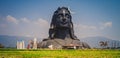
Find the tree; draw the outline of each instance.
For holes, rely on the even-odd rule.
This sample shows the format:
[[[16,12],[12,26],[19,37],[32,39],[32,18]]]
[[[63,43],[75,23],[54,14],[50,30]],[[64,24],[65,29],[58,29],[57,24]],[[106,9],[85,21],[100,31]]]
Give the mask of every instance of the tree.
[[[104,48],[106,48],[108,46],[108,42],[107,41],[103,42],[105,41],[101,41],[99,42],[101,47]]]
[[[3,46],[0,42],[0,48],[4,48],[4,44]]]

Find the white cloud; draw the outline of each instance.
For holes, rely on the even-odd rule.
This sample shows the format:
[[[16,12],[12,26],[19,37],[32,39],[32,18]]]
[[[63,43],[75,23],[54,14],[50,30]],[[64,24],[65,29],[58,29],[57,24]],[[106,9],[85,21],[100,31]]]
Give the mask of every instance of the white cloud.
[[[92,26],[79,24],[75,24],[75,28],[79,28],[81,30],[96,30],[98,28],[96,26]]]
[[[97,27],[96,26],[88,25],[78,24],[74,24],[75,28],[74,26],[75,35],[80,39],[81,38],[83,38],[91,36],[96,36],[97,31],[96,33]]]
[[[100,33],[103,32],[105,28],[113,27],[112,26],[112,22],[107,22],[103,23],[99,25],[100,24],[93,26],[95,25],[88,25],[78,24],[74,24],[75,28],[74,26],[75,34],[76,34],[78,38],[82,38],[89,37],[99,36],[103,35]],[[102,30],[101,31],[101,29],[102,29]]]
[[[30,20],[27,19],[25,19],[22,22],[24,22],[24,27],[22,27],[22,29],[24,28],[24,30],[22,30],[21,34],[20,34],[21,36],[27,36],[27,37],[29,36],[29,37],[39,37],[39,38],[47,38],[48,37],[48,29],[49,29],[49,24],[47,20],[40,18],[36,20],[32,20],[31,22]],[[28,22],[29,22],[29,23]],[[24,32],[23,32],[24,31]]]
[[[21,21],[27,23],[31,23],[29,22],[31,21],[26,18],[22,18]]]
[[[112,27],[112,22],[107,22],[103,24],[105,27]]]
[[[13,23],[18,24],[19,21],[15,18],[10,15],[9,14],[6,18],[8,22],[12,22]]]
[[[24,28],[25,30],[22,31],[22,33],[19,35],[26,36],[26,35],[30,37],[39,37],[39,38],[47,38],[48,37],[49,24],[47,20],[40,18],[36,20],[28,20],[28,19],[24,19],[24,22],[23,23],[24,23],[24,25],[27,25]],[[30,22],[30,23],[26,23],[26,22]],[[23,28],[23,27],[22,28]],[[25,30],[26,30],[26,31]]]
[[[1,22],[0,26],[1,28],[0,32],[2,32],[0,34],[10,35],[17,36],[23,36],[32,37],[47,38],[48,36],[49,26],[49,22],[46,20],[42,18],[35,19],[31,20],[25,17],[20,19],[16,19],[16,18],[10,15],[8,15],[8,17],[7,15],[5,19],[7,20],[5,20],[3,25]]]
[[[45,26],[48,25],[48,21],[44,20],[46,19],[39,18],[38,20],[34,21],[34,24],[40,25],[44,26],[45,24]]]
[[[109,27],[112,27],[112,22],[104,22],[106,23],[102,23],[100,29],[102,29],[102,30]]]

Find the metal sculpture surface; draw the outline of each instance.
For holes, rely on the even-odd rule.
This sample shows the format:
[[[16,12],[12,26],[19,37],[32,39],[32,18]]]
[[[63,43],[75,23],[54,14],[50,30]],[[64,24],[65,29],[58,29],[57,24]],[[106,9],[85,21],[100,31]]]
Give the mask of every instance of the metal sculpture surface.
[[[67,7],[61,7],[60,9],[60,7],[54,12],[50,26],[49,33],[49,38],[52,39],[56,38],[65,39],[66,38],[77,39],[77,38],[74,34],[73,26],[71,13],[70,12]]]

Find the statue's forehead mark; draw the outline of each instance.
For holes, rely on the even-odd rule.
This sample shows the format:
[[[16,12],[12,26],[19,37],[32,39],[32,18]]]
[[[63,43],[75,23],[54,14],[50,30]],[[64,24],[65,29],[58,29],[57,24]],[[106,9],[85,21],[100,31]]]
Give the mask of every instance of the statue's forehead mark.
[[[63,14],[64,16],[67,12],[69,15],[69,12],[63,9],[59,11],[58,14]]]
[[[65,10],[63,10],[62,13],[65,14]]]

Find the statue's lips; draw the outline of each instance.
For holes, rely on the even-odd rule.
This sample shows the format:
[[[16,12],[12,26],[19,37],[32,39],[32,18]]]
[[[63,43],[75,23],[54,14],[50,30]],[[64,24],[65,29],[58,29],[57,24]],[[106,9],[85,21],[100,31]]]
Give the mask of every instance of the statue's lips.
[[[67,24],[69,22],[60,22],[63,24]]]
[[[58,25],[61,27],[69,27],[69,26],[68,22],[62,22]]]

